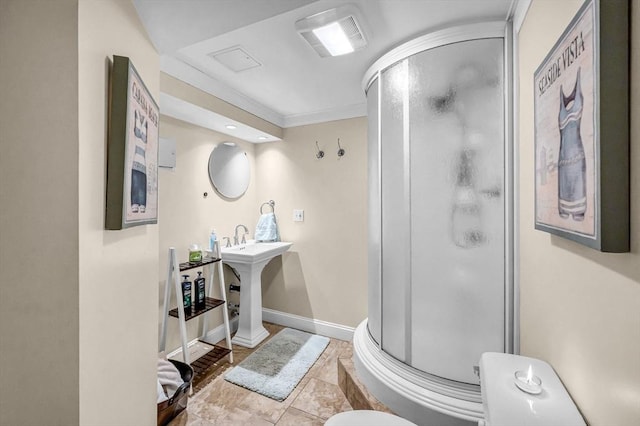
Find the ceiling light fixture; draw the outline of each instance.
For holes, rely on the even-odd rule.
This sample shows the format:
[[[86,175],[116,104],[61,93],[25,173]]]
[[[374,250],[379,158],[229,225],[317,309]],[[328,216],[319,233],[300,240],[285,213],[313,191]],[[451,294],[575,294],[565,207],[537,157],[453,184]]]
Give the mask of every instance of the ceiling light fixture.
[[[224,126],[228,129],[232,130],[237,128],[237,126],[229,124],[228,125]]]
[[[337,56],[353,52],[354,49],[344,31],[338,22],[335,22],[312,30],[314,34],[329,52],[331,56]]]
[[[356,17],[358,13],[357,9],[352,5],[347,5],[332,9],[301,19],[295,23],[296,30],[314,49],[321,57],[336,56],[343,55],[364,48],[367,44],[362,28]]]
[[[259,136],[258,139],[261,140],[266,140],[269,139],[265,136]]]

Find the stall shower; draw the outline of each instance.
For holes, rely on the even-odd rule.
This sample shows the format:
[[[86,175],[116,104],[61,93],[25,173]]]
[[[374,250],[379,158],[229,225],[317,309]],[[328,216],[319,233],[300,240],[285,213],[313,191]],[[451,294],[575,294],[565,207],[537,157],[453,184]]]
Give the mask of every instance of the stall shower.
[[[354,343],[358,373],[376,396],[401,415],[419,423],[425,421],[425,412],[439,424],[458,424],[483,418],[475,368],[483,352],[513,352],[512,217],[512,158],[509,120],[510,64],[508,29],[506,23],[485,23],[449,29],[427,35],[400,46],[378,60],[365,75],[364,88],[367,94],[369,126],[369,317],[357,330]]]

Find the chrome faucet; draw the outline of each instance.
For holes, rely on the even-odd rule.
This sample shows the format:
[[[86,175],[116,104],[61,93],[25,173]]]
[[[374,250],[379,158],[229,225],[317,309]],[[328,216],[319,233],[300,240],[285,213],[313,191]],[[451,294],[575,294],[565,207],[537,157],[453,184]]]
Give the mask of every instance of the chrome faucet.
[[[223,241],[226,240],[226,243],[225,248],[227,248],[231,247],[230,238],[228,237],[223,237]]]
[[[244,225],[240,224],[236,226],[235,230],[234,241],[234,245],[242,244],[246,244],[246,240],[245,236],[249,233],[248,228]],[[245,233],[243,233],[241,242],[239,244],[238,235],[238,229],[242,227],[243,228],[244,228]]]

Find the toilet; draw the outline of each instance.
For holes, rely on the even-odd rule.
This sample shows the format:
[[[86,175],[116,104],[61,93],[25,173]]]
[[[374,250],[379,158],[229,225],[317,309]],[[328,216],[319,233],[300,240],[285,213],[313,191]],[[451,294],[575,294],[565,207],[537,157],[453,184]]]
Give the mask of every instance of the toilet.
[[[324,426],[407,426],[416,426],[415,424],[401,417],[384,412],[369,410],[355,410],[353,411],[348,411],[337,414],[328,419]]]
[[[478,422],[478,426],[544,426],[554,424],[560,424],[566,426],[587,426],[565,388],[551,366],[546,362],[533,358],[510,354],[487,352],[482,355],[479,362],[482,400],[484,411],[484,419]],[[416,426],[416,424],[400,417],[387,413],[370,410],[357,410],[336,414],[327,420],[325,426]]]

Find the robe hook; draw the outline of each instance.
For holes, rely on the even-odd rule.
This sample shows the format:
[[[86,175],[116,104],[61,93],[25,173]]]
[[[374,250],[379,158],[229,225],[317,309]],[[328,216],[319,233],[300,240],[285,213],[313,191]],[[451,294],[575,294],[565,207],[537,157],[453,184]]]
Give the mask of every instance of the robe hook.
[[[317,150],[316,157],[317,159],[321,159],[323,158],[325,153],[319,148],[318,143],[316,140],[316,144]]]
[[[340,145],[340,138],[338,138],[337,143],[339,148],[337,152],[338,157],[341,157],[345,155],[345,151]]]

